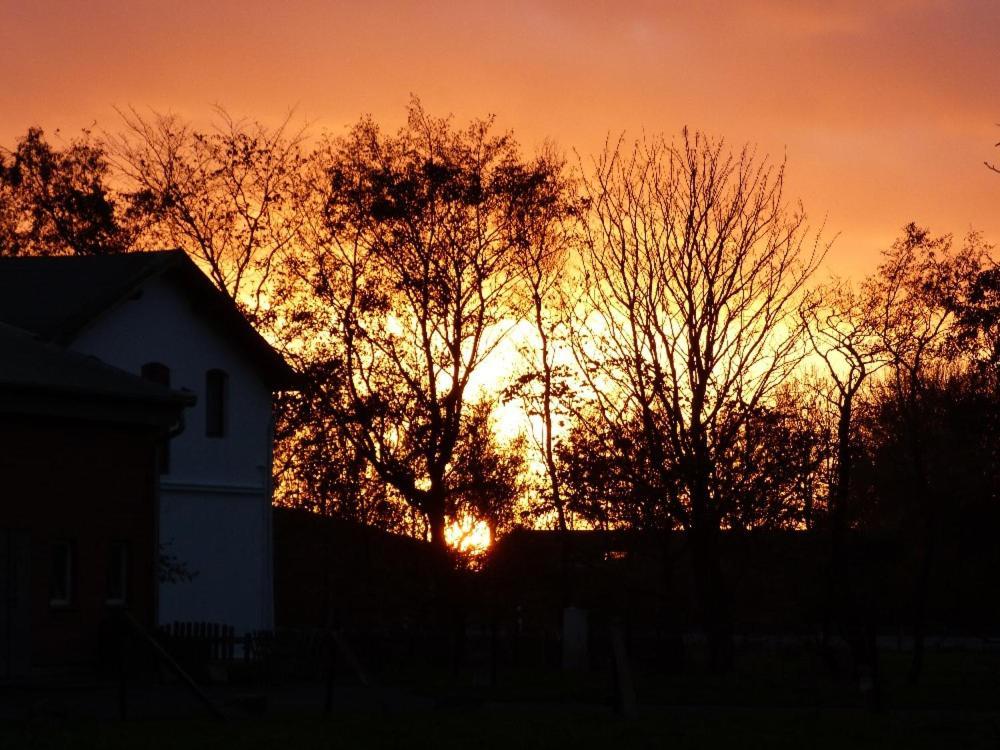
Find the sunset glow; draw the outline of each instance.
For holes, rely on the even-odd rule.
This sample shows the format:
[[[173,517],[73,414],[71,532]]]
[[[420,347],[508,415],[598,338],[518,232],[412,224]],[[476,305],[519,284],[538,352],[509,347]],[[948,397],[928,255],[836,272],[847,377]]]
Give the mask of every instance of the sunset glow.
[[[445,530],[445,538],[450,547],[461,553],[475,556],[486,551],[492,542],[492,536],[488,524],[469,515],[461,515],[457,518],[450,521]]]
[[[0,144],[9,145],[32,124],[69,137],[81,127],[112,131],[121,124],[114,107],[152,108],[207,122],[216,103],[235,113],[277,123],[293,108],[299,121],[338,134],[365,112],[390,129],[401,124],[409,94],[419,94],[430,112],[455,114],[458,123],[490,112],[530,150],[548,139],[588,160],[610,133],[677,132],[684,124],[726,137],[730,143],[753,142],[776,159],[789,158],[789,190],[802,199],[809,215],[839,237],[826,265],[837,273],[866,274],[905,221],[916,220],[938,231],[962,234],[974,226],[993,238],[1000,234],[995,185],[982,161],[996,158],[1000,66],[996,65],[996,29],[1000,27],[1000,5],[990,1],[735,0],[710,4],[663,3],[467,2],[406,3],[399,0],[361,4],[308,1],[287,6],[258,2],[120,4],[103,0],[79,4],[44,1],[5,4],[0,33],[0,59],[7,83],[0,92]]]

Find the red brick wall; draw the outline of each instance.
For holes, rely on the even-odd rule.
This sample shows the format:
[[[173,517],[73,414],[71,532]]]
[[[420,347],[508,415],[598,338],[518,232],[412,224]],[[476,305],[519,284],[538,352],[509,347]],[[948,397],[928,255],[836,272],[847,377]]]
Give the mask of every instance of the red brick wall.
[[[142,624],[153,624],[155,601],[155,508],[154,437],[148,432],[131,428],[47,419],[30,421],[5,419],[0,420],[0,528],[26,530],[30,536],[31,660],[36,668],[91,662],[98,656],[101,632],[110,612],[107,601],[109,556],[112,542],[125,541],[129,547],[128,609]],[[52,545],[59,540],[70,540],[75,546],[74,592],[70,607],[50,607],[49,597]]]

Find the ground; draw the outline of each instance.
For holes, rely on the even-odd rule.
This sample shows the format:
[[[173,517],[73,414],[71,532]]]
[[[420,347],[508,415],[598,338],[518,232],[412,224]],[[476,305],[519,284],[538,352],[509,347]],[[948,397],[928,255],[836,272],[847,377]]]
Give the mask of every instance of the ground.
[[[473,710],[444,709],[425,713],[337,712],[321,718],[274,717],[220,722],[208,720],[101,722],[79,721],[5,727],[0,733],[0,747],[49,749],[100,748],[107,750],[254,748],[306,749],[311,748],[517,748],[667,748],[882,748],[996,748],[1000,742],[997,714],[942,713],[924,714],[900,713],[872,716],[855,710],[681,709],[643,710],[636,719],[624,719],[609,712],[554,706],[529,708],[489,707]]]
[[[178,682],[130,685],[126,721],[119,718],[118,686],[112,681],[65,688],[0,691],[0,748],[139,750],[219,748],[436,748],[499,748],[519,750],[534,748],[741,748],[1000,748],[1000,652],[968,649],[930,652],[921,686],[907,686],[908,653],[884,652],[882,662],[885,702],[881,711],[871,712],[849,673],[832,679],[807,651],[743,653],[734,672],[715,676],[694,664],[671,673],[636,670],[636,716],[628,718],[615,709],[616,693],[606,673],[595,671],[573,675],[549,671],[504,671],[492,687],[479,678],[458,678],[446,671],[399,677],[391,683],[381,675],[368,688],[344,678],[334,686],[331,712],[325,712],[326,684],[315,680],[213,685],[205,690],[227,718],[212,720],[204,706]]]

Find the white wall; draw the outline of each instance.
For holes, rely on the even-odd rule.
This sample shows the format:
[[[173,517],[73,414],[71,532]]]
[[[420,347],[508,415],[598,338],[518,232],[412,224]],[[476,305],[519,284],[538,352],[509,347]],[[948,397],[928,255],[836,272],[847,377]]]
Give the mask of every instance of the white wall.
[[[161,476],[159,536],[171,554],[198,574],[193,581],[160,585],[159,621],[163,623],[176,620],[218,622],[233,625],[240,632],[273,627],[271,522],[269,490],[272,394],[241,350],[231,344],[194,310],[179,287],[161,278],[147,282],[139,296],[105,313],[76,337],[71,347],[138,375],[145,363],[158,362],[170,368],[170,387],[195,392],[198,403],[185,411],[185,430],[171,441],[169,472]],[[227,431],[223,437],[205,436],[205,375],[209,369],[222,369],[228,374]]]
[[[268,471],[271,406],[271,394],[267,385],[262,382],[250,362],[194,311],[179,289],[162,279],[155,279],[144,286],[142,295],[104,314],[73,341],[73,348],[93,355],[120,368],[138,374],[144,364],[156,361],[170,368],[171,388],[193,391],[199,399],[194,407],[185,411],[186,426],[183,433],[172,441],[170,471],[164,478],[168,482],[220,484],[225,486],[265,488]],[[223,438],[205,437],[205,375],[212,368],[225,370],[229,376],[229,403],[227,433]]]
[[[176,621],[204,621],[231,624],[239,633],[273,626],[271,589],[270,502],[262,496],[223,493],[199,494],[191,491],[177,492],[164,488],[161,492],[161,542],[196,575],[192,581],[160,585],[159,618],[161,623]]]

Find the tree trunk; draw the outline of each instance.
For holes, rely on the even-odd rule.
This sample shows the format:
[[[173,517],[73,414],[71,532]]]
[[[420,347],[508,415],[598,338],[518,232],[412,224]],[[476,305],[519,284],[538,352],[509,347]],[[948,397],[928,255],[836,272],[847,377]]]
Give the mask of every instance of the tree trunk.
[[[929,514],[925,520],[924,536],[919,567],[915,584],[914,597],[914,612],[913,631],[914,639],[912,659],[908,677],[909,684],[916,685],[919,681],[923,671],[926,631],[926,612],[930,586],[930,580],[933,560],[934,542],[933,520]]]
[[[848,509],[852,458],[850,448],[851,403],[847,401],[841,408],[838,423],[838,456],[837,479],[831,512],[833,542],[832,555],[833,578],[835,582],[836,592],[834,603],[841,617],[845,616],[846,597],[849,590],[849,562],[847,552],[847,538],[849,526],[849,516]]]
[[[437,628],[443,640],[441,646],[443,650],[440,655],[450,666],[453,675],[458,676],[464,668],[466,657],[466,623],[467,617],[465,595],[460,574],[453,566],[451,552],[445,536],[446,520],[443,510],[444,503],[432,503],[433,507],[442,509],[428,514],[434,567],[433,576],[435,591]]]
[[[448,545],[445,533],[446,523],[444,512],[438,513],[428,513],[428,521],[430,528],[430,540],[432,563],[432,579],[435,592],[435,597],[439,602],[439,610],[442,614],[450,609],[450,603],[454,600],[451,551]]]
[[[837,479],[830,497],[831,545],[827,608],[824,637],[824,644],[828,646],[832,630],[836,628],[850,647],[851,655],[856,667],[864,660],[864,651],[860,634],[856,632],[857,626],[851,587],[850,564],[848,545],[849,519],[848,509],[851,471],[850,432],[852,407],[848,396],[841,405],[838,419],[837,442]]]
[[[445,520],[443,512],[439,513],[428,513],[428,520],[430,528],[430,542],[432,547],[436,553],[445,555],[449,552],[445,532]]]
[[[724,672],[732,669],[734,656],[731,614],[720,561],[719,536],[719,523],[709,509],[708,491],[703,481],[698,481],[693,495],[691,536],[694,574],[702,621],[708,641],[710,664],[713,671]]]
[[[661,546],[660,585],[661,589],[660,608],[658,615],[663,631],[664,648],[667,659],[667,669],[672,672],[681,669],[684,655],[684,646],[682,634],[671,604],[676,600],[673,595],[674,567],[672,536],[671,530],[667,529],[662,533]]]
[[[553,432],[553,366],[550,361],[549,338],[545,325],[542,306],[542,300],[536,290],[534,298],[535,314],[535,325],[539,335],[543,382],[542,411],[544,438],[544,458],[552,495],[552,501],[557,514],[558,529],[562,532],[566,532],[568,527],[561,491],[559,477],[555,459]]]
[[[718,553],[718,541],[710,541],[706,538],[715,535],[709,530],[699,535],[703,539],[695,543],[696,577],[704,627],[708,640],[711,670],[718,672],[726,672],[732,668],[734,660],[734,650],[731,615]]]
[[[936,518],[926,468],[924,446],[919,435],[919,422],[911,416],[910,450],[923,526],[921,536],[921,556],[914,589],[914,614],[913,627],[914,647],[908,681],[911,685],[917,684],[923,671],[926,622],[926,612],[934,550]]]

